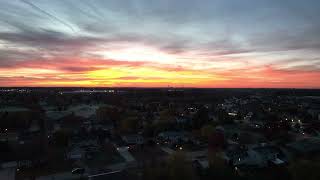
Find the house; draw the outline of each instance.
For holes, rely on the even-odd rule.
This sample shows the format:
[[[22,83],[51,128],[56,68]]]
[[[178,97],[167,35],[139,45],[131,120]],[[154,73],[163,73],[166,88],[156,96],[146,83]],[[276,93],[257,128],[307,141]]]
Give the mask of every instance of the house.
[[[11,180],[17,179],[16,178],[16,169],[14,168],[4,168],[0,169],[0,179]]]
[[[16,132],[7,132],[3,133],[0,133],[0,141],[3,142],[16,142],[18,139],[18,133]]]
[[[192,166],[198,170],[202,170],[210,168],[209,167],[209,161],[206,159],[197,159],[192,162]]]
[[[97,147],[98,145],[98,141],[95,139],[86,139],[88,140],[84,140],[73,142],[71,144],[72,147],[79,147],[83,148],[90,147]]]
[[[189,158],[189,155],[192,160],[192,166],[198,170],[204,170],[209,168],[208,151],[206,150],[202,150],[204,151],[199,151],[189,152],[188,155]]]
[[[175,118],[176,123],[179,124],[184,124],[191,123],[191,119],[183,116],[182,116]]]
[[[85,151],[83,149],[79,148],[75,148],[73,149],[69,152],[67,154],[67,158],[71,160],[80,160],[85,157]]]
[[[215,113],[211,112],[209,112],[208,115],[210,120],[214,122],[217,122],[218,120],[217,115]]]
[[[127,136],[123,136],[121,137],[124,142],[128,145],[139,145],[144,144],[144,138],[140,135],[125,135]]]
[[[320,109],[318,106],[317,108],[313,108],[308,110],[308,112],[312,117],[317,119],[320,120]]]
[[[16,168],[18,165],[17,161],[11,161],[3,163],[0,165],[1,169],[12,168]]]
[[[273,165],[279,166],[287,163],[287,159],[280,149],[273,146],[265,145],[255,145],[248,148],[241,148],[237,147],[234,149],[230,150],[225,153],[225,158],[229,164],[238,168],[241,167],[260,168],[267,167]]]
[[[189,138],[186,132],[178,131],[164,131],[166,132],[162,132],[158,134],[157,139],[158,141],[166,143],[174,143],[185,142],[189,141]]]
[[[242,166],[248,166],[263,167],[267,166],[267,162],[261,157],[259,153],[251,149],[250,149],[246,151],[246,155],[242,157],[237,158],[239,159],[234,159],[232,160],[232,164],[237,167]]]
[[[100,129],[106,132],[109,132],[113,130],[114,129],[114,125],[112,124],[94,124],[93,126],[92,124],[92,129],[95,130],[99,130]]]

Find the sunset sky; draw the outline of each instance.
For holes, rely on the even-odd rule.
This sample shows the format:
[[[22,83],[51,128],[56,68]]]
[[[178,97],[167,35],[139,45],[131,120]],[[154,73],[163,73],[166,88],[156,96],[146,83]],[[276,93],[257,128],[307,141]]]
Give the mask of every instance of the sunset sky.
[[[314,0],[9,0],[0,0],[0,86],[40,86],[123,87],[212,87],[259,88],[320,88],[320,0]]]

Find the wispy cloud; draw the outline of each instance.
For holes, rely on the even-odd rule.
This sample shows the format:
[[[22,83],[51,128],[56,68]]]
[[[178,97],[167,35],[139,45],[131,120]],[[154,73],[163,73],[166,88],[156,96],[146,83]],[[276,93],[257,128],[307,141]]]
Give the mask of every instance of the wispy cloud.
[[[72,30],[74,33],[75,31],[72,26],[62,20],[56,16],[55,16],[43,9],[39,7],[33,3],[27,0],[22,0],[20,1],[28,5],[36,10],[37,10],[46,15],[52,19],[59,22],[60,23],[66,26]]]

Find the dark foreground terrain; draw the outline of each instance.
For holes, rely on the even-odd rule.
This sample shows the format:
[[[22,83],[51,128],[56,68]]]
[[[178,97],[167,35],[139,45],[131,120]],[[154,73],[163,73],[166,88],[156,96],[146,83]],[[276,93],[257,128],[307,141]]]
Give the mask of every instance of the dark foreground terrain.
[[[0,96],[0,179],[144,179],[148,180],[183,179],[271,179],[296,180],[305,179],[320,180],[320,90],[282,89],[198,89],[154,88],[150,89],[134,88],[95,89],[83,88],[1,88]]]

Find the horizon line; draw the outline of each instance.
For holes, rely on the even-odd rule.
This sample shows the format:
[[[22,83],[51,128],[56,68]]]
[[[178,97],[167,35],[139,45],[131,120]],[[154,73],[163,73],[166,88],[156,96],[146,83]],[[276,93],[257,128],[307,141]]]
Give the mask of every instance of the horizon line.
[[[286,89],[291,90],[289,89],[298,90],[320,90],[320,87],[311,88],[305,87],[306,88],[294,87],[147,87],[149,86],[143,87],[128,87],[124,86],[110,87],[96,86],[92,87],[86,86],[0,86],[0,89],[5,88],[75,88],[94,89]]]

